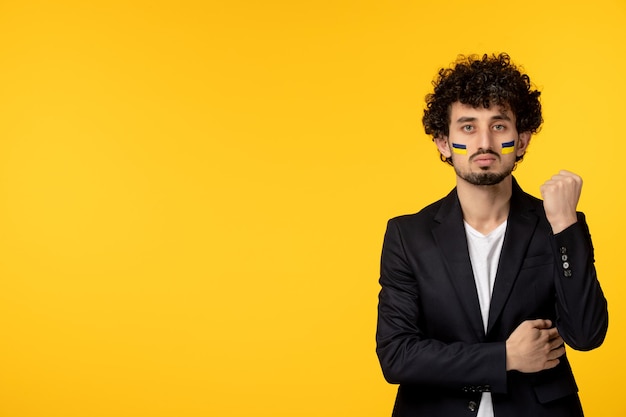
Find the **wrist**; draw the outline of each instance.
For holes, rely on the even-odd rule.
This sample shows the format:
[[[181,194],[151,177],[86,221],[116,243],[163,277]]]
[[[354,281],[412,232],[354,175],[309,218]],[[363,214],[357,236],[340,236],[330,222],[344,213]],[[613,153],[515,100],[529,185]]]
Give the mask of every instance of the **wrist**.
[[[571,216],[553,219],[548,219],[553,232],[553,234],[557,234],[561,232],[577,222],[577,218],[576,215]]]
[[[505,344],[505,349],[506,367],[506,371],[516,370],[514,356],[512,353],[512,349],[510,349],[510,344],[508,340]]]

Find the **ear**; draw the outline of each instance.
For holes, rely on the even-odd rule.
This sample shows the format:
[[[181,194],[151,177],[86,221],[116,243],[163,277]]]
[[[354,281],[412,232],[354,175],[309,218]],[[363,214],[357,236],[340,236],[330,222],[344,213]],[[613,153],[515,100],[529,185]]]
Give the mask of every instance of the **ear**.
[[[516,149],[516,156],[519,157],[523,156],[526,152],[530,142],[531,137],[531,133],[529,132],[523,132],[519,134],[518,141]]]
[[[451,157],[451,152],[447,137],[445,136],[441,136],[443,137],[438,137],[434,139],[434,141],[439,151],[444,157],[449,158]]]

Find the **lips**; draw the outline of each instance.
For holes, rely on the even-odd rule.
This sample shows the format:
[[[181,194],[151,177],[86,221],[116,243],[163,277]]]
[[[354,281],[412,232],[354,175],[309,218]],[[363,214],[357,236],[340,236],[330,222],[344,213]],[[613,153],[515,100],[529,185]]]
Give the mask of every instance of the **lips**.
[[[498,159],[496,156],[487,154],[481,154],[473,158],[473,162],[474,164],[482,169],[487,169],[496,164]]]
[[[480,151],[476,154],[475,154],[469,159],[472,161],[478,164],[482,165],[489,164],[499,159],[499,155],[498,155],[491,151],[487,150],[488,151]]]
[[[477,157],[473,160],[476,162],[494,161],[496,160],[496,158],[492,156],[479,156],[481,157]]]

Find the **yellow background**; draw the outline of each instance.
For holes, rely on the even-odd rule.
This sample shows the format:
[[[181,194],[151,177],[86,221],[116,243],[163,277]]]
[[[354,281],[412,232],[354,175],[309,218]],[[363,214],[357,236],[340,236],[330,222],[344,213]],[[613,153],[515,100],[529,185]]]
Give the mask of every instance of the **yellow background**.
[[[579,208],[587,213],[593,236],[600,279],[610,304],[611,322],[605,345],[590,353],[570,352],[588,416],[625,416],[621,385],[625,374],[624,241],[626,234],[624,186],[624,98],[626,94],[626,1],[375,1],[20,1],[0,0],[0,417],[196,416],[389,416],[396,388],[384,382],[374,352],[379,254],[387,218],[415,211],[446,194],[453,185],[453,171],[441,162],[421,126],[423,99],[438,68],[449,64],[460,53],[507,52],[524,67],[543,93],[545,125],[516,174],[523,187],[536,196],[541,183],[562,167],[578,172],[586,181]]]

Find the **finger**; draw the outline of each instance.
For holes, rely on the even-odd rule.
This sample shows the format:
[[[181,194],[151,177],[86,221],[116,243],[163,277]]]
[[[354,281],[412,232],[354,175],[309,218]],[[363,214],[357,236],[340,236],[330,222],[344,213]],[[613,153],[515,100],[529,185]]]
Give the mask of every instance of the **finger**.
[[[543,330],[547,335],[549,340],[551,341],[555,339],[560,337],[560,335],[557,328],[551,328],[549,329]]]
[[[562,170],[558,172],[560,173],[554,175],[543,184],[547,186],[557,185],[563,182],[571,182],[579,185],[582,184],[582,178],[576,174],[566,170]]]
[[[560,336],[557,329],[555,328],[551,328],[547,329],[541,329],[539,330],[540,334],[539,338],[543,338],[543,340],[547,343],[552,343],[552,341],[560,337]]]
[[[556,175],[563,177],[567,177],[572,178],[578,182],[580,180],[582,183],[582,178],[578,175],[570,171],[566,170],[560,170],[558,174]]]
[[[528,321],[531,325],[533,328],[542,329],[548,329],[552,327],[552,323],[551,320],[545,319],[536,319],[534,320],[530,320]]]
[[[577,185],[582,184],[582,178],[576,174],[562,169],[559,173],[551,177],[552,178],[545,183],[572,183]]]
[[[547,358],[549,360],[554,360],[558,358],[559,358],[565,354],[565,346],[564,348],[563,346],[556,349],[552,350],[548,353]]]
[[[544,370],[555,368],[560,362],[560,360],[559,359],[556,359],[547,361],[546,362],[544,366]]]
[[[559,347],[564,345],[564,340],[559,336],[560,337],[551,340],[549,345],[551,349],[555,349]]]

